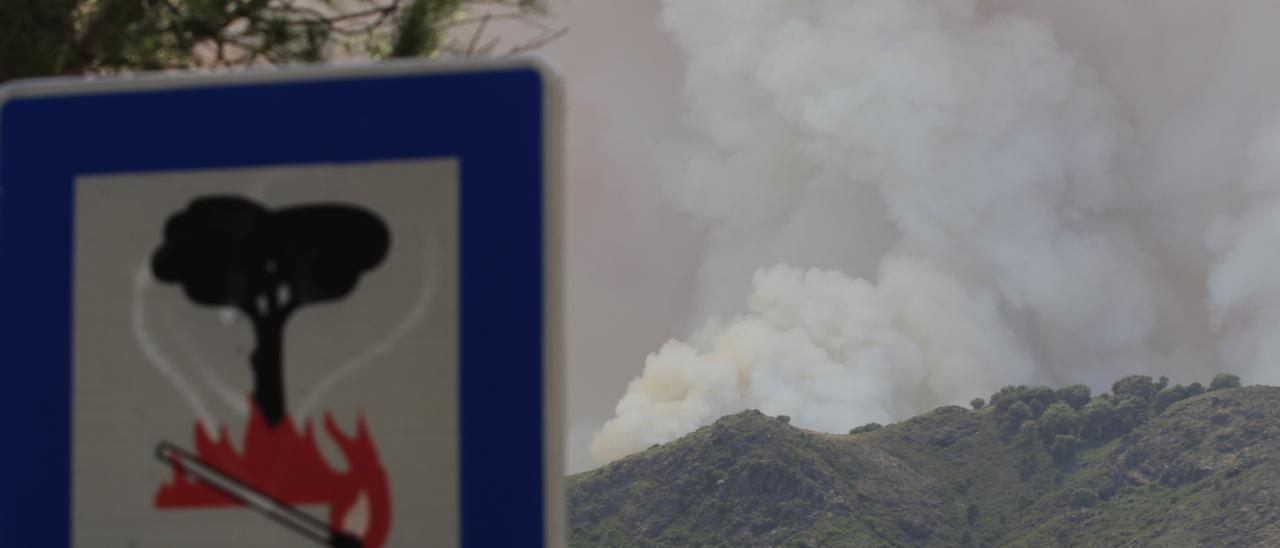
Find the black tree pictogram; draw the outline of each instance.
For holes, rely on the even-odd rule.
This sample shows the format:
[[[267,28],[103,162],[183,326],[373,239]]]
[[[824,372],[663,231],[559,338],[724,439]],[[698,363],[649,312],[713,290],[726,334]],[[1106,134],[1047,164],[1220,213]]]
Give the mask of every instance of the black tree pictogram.
[[[287,320],[302,306],[344,298],[353,290],[361,274],[377,266],[386,254],[391,240],[386,225],[370,211],[348,205],[324,204],[282,208],[273,212],[247,199],[231,196],[199,197],[166,222],[163,245],[152,256],[152,272],[160,281],[181,284],[190,299],[201,305],[235,307],[251,320],[257,343],[251,357],[254,385],[253,399],[269,425],[275,427],[286,414],[283,368],[283,339]]]

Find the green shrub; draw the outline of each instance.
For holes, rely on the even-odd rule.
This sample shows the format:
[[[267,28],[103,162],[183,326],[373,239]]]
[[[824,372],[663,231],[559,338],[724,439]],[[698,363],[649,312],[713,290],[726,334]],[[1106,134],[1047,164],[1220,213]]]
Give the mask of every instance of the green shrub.
[[[1038,463],[1033,453],[1027,453],[1022,458],[1019,463],[1018,469],[1019,473],[1019,477],[1021,481],[1028,481],[1038,470]]]
[[[1126,434],[1134,428],[1146,421],[1148,417],[1148,410],[1147,401],[1131,396],[1121,396],[1115,403],[1115,420],[1113,426],[1112,437],[1117,437]]]
[[[1022,401],[1022,396],[1026,389],[1025,385],[1009,385],[1002,388],[990,397],[989,403],[994,409],[997,420],[1000,420],[1003,416],[1013,404]]]
[[[877,431],[883,427],[880,423],[872,422],[854,428],[849,431],[850,434],[859,434]]]
[[[1091,390],[1088,385],[1077,384],[1057,390],[1055,394],[1057,400],[1065,402],[1074,410],[1080,410],[1091,401]]]
[[[1080,427],[1078,415],[1066,401],[1058,401],[1049,406],[1042,415],[1038,422],[1042,439],[1049,440],[1060,434],[1067,435],[1076,435]]]
[[[1101,441],[1107,439],[1115,416],[1115,407],[1110,398],[1095,398],[1080,411],[1080,433],[1083,438],[1090,441]]]
[[[1072,490],[1070,496],[1070,505],[1076,508],[1085,508],[1094,506],[1100,502],[1100,498],[1095,490],[1087,488],[1079,488]]]
[[[1055,538],[1059,545],[1068,546],[1072,546],[1071,537],[1071,529],[1068,527],[1061,527],[1055,534]]]
[[[1161,413],[1174,403],[1200,394],[1204,392],[1203,386],[1198,383],[1194,383],[1188,386],[1178,385],[1171,388],[1164,389],[1157,393],[1153,407],[1156,414]]]
[[[1005,412],[1001,421],[1003,431],[1008,434],[1013,434],[1019,431],[1020,426],[1026,421],[1032,418],[1033,414],[1029,406],[1025,403],[1018,401],[1008,407],[1008,410]]]
[[[1241,386],[1241,380],[1239,376],[1228,373],[1220,373],[1213,378],[1209,388],[1210,391],[1223,389],[1238,388]]]
[[[1154,401],[1155,396],[1159,389],[1156,383],[1152,382],[1152,377],[1145,375],[1130,375],[1124,377],[1112,384],[1112,392],[1116,397],[1125,396],[1129,396],[1137,398],[1148,404]]]
[[[1037,419],[1041,416],[1045,409],[1045,404],[1038,399],[1034,399],[1029,401],[1028,406],[1031,411],[1033,418]]]
[[[1074,462],[1076,454],[1082,446],[1081,442],[1078,438],[1068,435],[1057,435],[1050,447],[1050,453],[1058,464],[1062,466],[1068,465]]]
[[[1029,421],[1022,424],[1018,431],[1016,442],[1022,448],[1028,450],[1034,448],[1034,444],[1036,437],[1036,433],[1038,426],[1035,421]]]

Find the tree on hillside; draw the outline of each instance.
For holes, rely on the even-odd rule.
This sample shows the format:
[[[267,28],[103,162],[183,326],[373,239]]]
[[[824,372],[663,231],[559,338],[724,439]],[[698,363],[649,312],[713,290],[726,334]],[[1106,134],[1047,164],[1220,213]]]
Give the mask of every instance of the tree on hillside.
[[[1171,405],[1177,402],[1200,394],[1204,392],[1203,386],[1198,383],[1193,383],[1187,387],[1180,384],[1173,387],[1164,389],[1157,393],[1153,407],[1157,415],[1163,412]]]
[[[1073,463],[1077,452],[1081,449],[1082,445],[1079,439],[1073,436],[1067,435],[1056,435],[1053,439],[1052,443],[1049,447],[1049,451],[1056,463],[1060,466],[1067,466]]]
[[[1021,401],[1023,393],[1025,393],[1027,387],[1024,385],[1008,385],[1003,387],[996,393],[992,395],[988,404],[994,408],[995,417],[1000,420],[1013,403]]]
[[[1155,381],[1147,375],[1128,375],[1113,383],[1111,393],[1102,393],[1093,399],[1089,386],[1075,385],[1055,390],[1040,386],[1009,385],[992,395],[989,405],[1002,441],[1027,449],[1043,446],[1060,466],[1071,465],[1078,450],[1088,445],[1106,442],[1126,435],[1179,401],[1207,392],[1200,383],[1170,386],[1167,376]],[[1240,377],[1223,372],[1214,378],[1210,390],[1240,387]],[[1025,481],[1027,472],[1024,466],[1020,473]],[[1041,440],[1043,444],[1034,444],[1035,439]]]
[[[1036,434],[1038,427],[1036,422],[1032,421],[1022,423],[1018,429],[1015,439],[1017,445],[1025,449],[1029,450],[1034,448],[1036,438]]]
[[[991,396],[989,403],[995,410],[995,415],[998,420],[1003,420],[1004,415],[1013,404],[1021,403],[1027,406],[1034,416],[1038,416],[1044,407],[1056,401],[1053,389],[1043,386],[1009,385],[1004,387],[999,391]]]
[[[1078,431],[1080,426],[1076,411],[1064,401],[1059,401],[1054,403],[1047,408],[1038,422],[1042,439],[1053,440],[1058,435],[1073,435]]]
[[[1111,398],[1098,398],[1094,399],[1080,411],[1081,434],[1084,439],[1095,442],[1107,439],[1116,413]]]
[[[1040,412],[1045,408],[1057,400],[1057,397],[1054,390],[1046,386],[1033,386],[1027,388],[1023,395],[1023,401],[1033,408],[1033,412],[1038,408],[1035,413],[1038,418]],[[1034,406],[1032,402],[1038,402],[1039,406]]]
[[[1031,411],[1033,418],[1038,419],[1042,414],[1046,407],[1044,403],[1039,399],[1030,399],[1028,405],[1028,406]]]
[[[1091,398],[1091,387],[1081,384],[1077,384],[1059,389],[1055,392],[1056,400],[1065,402],[1073,409],[1078,411],[1090,402]]]
[[[1147,420],[1148,416],[1148,401],[1134,396],[1121,396],[1113,399],[1115,411],[1114,419],[1110,429],[1110,437],[1117,437],[1126,434]]]
[[[230,67],[315,62],[343,55],[375,58],[521,51],[538,47],[566,32],[547,23],[547,0],[0,0],[0,81],[24,77],[111,73],[141,70]],[[514,22],[528,31],[526,41],[506,46],[485,34],[491,23],[501,21]]]
[[[1152,379],[1149,375],[1128,375],[1113,383],[1111,392],[1117,397],[1124,396],[1131,396],[1139,399],[1146,403],[1150,403],[1154,401],[1155,395],[1159,392],[1160,388]]]
[[[1007,410],[1003,415],[1001,422],[1001,429],[1007,435],[1012,435],[1018,432],[1021,425],[1025,422],[1033,419],[1033,414],[1029,406],[1021,401],[1017,401],[1010,405]]]
[[[1210,385],[1209,390],[1216,390],[1234,388],[1239,388],[1241,385],[1241,380],[1239,376],[1228,373],[1220,373],[1214,377]]]

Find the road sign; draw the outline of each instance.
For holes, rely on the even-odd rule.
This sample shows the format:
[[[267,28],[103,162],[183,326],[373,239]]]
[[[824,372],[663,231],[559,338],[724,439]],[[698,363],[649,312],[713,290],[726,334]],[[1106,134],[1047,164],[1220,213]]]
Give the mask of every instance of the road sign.
[[[561,96],[557,77],[535,58],[455,64],[391,64],[220,75],[25,82],[0,90],[0,373],[8,390],[0,400],[0,494],[0,543],[9,546],[524,546],[561,544],[559,240],[558,190]]]

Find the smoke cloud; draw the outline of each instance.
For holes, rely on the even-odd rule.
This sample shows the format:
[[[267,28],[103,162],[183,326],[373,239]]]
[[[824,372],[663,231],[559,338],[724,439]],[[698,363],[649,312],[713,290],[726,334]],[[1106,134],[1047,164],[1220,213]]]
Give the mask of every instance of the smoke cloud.
[[[1166,2],[918,0],[664,0],[662,22],[683,52],[685,115],[691,137],[666,148],[665,190],[675,203],[710,227],[710,245],[699,272],[698,306],[707,326],[684,341],[670,341],[650,357],[591,446],[592,457],[603,463],[682,435],[727,413],[749,408],[790,416],[796,426],[838,433],[868,421],[896,420],[1020,383],[1086,383],[1100,390],[1123,374],[1147,373],[1190,383],[1227,368],[1253,382],[1280,382],[1280,271],[1280,123],[1280,65],[1270,53],[1278,7],[1269,1]]]

